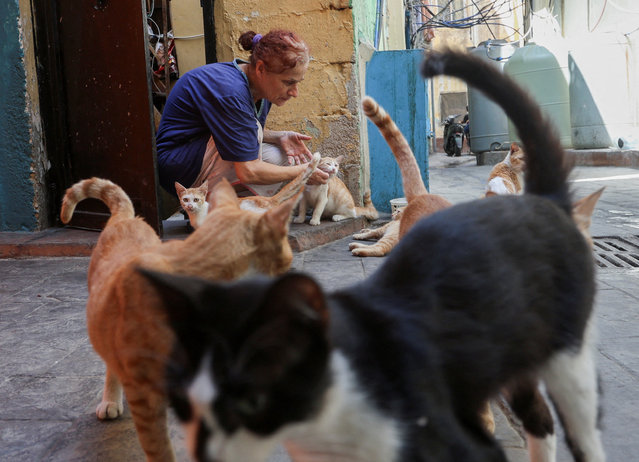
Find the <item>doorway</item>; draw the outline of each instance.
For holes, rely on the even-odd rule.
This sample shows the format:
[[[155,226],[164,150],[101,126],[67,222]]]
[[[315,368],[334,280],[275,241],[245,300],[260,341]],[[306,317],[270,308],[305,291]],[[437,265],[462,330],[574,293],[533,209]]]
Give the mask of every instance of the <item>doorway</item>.
[[[58,205],[52,211],[51,223],[58,223],[59,206],[65,189],[79,180],[95,176],[109,179],[123,188],[132,200],[137,214],[143,217],[156,231],[161,232],[161,222],[158,210],[158,197],[152,86],[153,78],[152,62],[149,58],[149,41],[146,0],[135,2],[123,2],[108,0],[43,0],[33,3],[36,56],[40,94],[41,116],[46,147],[51,166],[46,179],[51,202]],[[74,214],[72,226],[101,230],[109,216],[108,210],[99,200],[87,200],[80,203]]]

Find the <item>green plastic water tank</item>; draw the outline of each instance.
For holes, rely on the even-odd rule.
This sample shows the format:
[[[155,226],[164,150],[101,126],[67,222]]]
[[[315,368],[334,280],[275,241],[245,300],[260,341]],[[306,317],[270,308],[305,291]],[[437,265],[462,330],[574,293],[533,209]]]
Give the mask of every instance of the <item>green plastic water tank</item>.
[[[504,71],[529,92],[539,105],[541,110],[552,122],[564,148],[572,147],[570,112],[568,55],[567,49],[558,44],[552,51],[545,47],[534,43],[529,43],[515,51],[504,67]],[[518,140],[519,138],[513,125],[509,120],[509,133],[512,140]]]
[[[575,148],[582,149],[590,149],[612,147],[626,147],[625,141],[634,130],[629,77],[629,46],[626,38],[611,34],[595,34],[582,38],[571,46],[569,54],[570,83],[569,87],[571,107],[572,140]]]
[[[468,99],[470,127],[470,145],[473,152],[478,153],[495,150],[509,150],[510,142],[508,130],[508,118],[502,109],[480,91],[468,86]],[[469,50],[471,54],[489,62],[503,71],[505,64],[515,51],[515,46],[503,40],[488,40]]]

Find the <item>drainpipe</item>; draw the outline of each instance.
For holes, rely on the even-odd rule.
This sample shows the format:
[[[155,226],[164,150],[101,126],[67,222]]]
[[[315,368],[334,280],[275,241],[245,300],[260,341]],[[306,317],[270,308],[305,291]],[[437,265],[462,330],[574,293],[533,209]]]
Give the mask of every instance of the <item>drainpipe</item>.
[[[375,29],[374,46],[375,50],[378,50],[380,40],[382,24],[381,18],[383,14],[384,4],[384,0],[377,0],[376,14],[375,25]]]
[[[434,87],[434,79],[432,76],[430,79],[430,95],[431,115],[430,119],[431,125],[431,137],[432,147],[431,154],[436,152],[436,142],[435,119],[435,111],[434,94],[435,96]]]
[[[217,62],[216,48],[215,25],[214,10],[215,0],[200,0],[200,4],[202,8],[204,31],[205,53],[205,62],[208,64]]]
[[[406,8],[405,11],[405,47],[407,50],[412,48],[411,34],[410,25],[410,12],[408,8]]]

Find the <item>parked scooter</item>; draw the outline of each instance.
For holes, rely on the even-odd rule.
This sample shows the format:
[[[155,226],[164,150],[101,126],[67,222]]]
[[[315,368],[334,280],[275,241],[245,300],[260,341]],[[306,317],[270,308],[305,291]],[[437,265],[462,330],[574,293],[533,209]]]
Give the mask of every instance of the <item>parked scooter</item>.
[[[447,117],[444,123],[444,150],[448,156],[461,156],[462,147],[464,131],[463,125],[454,120],[461,115],[451,115]]]

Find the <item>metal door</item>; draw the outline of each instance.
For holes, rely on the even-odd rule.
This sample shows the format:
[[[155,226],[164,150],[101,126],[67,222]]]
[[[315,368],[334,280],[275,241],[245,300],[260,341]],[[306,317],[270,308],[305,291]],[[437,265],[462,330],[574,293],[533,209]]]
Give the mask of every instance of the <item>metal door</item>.
[[[47,134],[47,140],[64,147],[64,152],[54,154],[51,162],[65,168],[63,187],[82,179],[96,176],[109,179],[121,186],[131,199],[137,214],[143,216],[150,225],[160,231],[157,202],[154,131],[146,27],[146,8],[144,0],[130,2],[109,0],[46,0],[36,13],[40,35],[49,38],[47,47],[55,47],[56,53],[39,49],[40,58],[45,57],[50,67],[44,76],[54,108],[47,111],[65,119],[59,123],[48,123],[54,129]],[[100,229],[108,217],[108,211],[98,200],[88,200],[81,203],[76,210],[72,225]],[[56,137],[64,137],[61,143]],[[44,108],[43,117],[48,113]]]
[[[366,93],[377,101],[387,111],[404,135],[413,150],[422,174],[426,187],[429,188],[428,175],[428,137],[429,127],[426,83],[419,73],[420,64],[423,58],[423,50],[378,51],[374,53],[366,68]],[[404,197],[401,175],[395,160],[386,142],[375,125],[368,121],[368,130],[370,165],[370,180],[372,201],[379,211],[390,212],[390,199]]]

